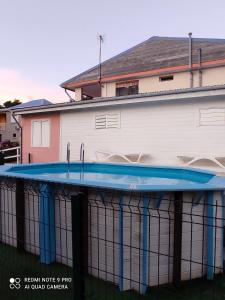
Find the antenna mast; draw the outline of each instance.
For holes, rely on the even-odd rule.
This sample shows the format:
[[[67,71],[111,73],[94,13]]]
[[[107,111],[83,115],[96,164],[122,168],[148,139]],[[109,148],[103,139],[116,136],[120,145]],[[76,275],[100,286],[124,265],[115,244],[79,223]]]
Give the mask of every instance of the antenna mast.
[[[98,35],[99,45],[99,83],[101,86],[102,72],[102,44],[104,40],[103,35],[99,34],[101,35]]]

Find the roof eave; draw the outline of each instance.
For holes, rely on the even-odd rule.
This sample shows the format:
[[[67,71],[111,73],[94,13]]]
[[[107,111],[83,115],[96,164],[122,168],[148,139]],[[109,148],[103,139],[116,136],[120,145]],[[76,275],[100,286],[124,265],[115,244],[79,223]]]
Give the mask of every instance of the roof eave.
[[[61,103],[47,106],[48,107],[38,107],[31,109],[27,109],[15,111],[15,114],[20,115],[25,115],[39,113],[46,113],[50,112],[55,113],[63,111],[83,109],[91,109],[101,107],[117,106],[119,105],[136,104],[154,102],[178,101],[189,99],[197,99],[201,98],[203,99],[211,97],[223,97],[225,101],[225,85],[221,85],[223,86],[218,86],[188,89],[175,90],[169,91],[150,93],[141,94],[125,96],[108,98],[97,98],[93,100],[80,101],[74,102]]]

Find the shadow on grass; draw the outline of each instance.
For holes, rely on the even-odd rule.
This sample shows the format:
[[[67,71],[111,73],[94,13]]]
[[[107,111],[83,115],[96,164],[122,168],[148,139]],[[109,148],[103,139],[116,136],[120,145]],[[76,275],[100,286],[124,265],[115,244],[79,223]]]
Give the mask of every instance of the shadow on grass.
[[[178,286],[168,285],[158,287],[154,287],[150,288],[145,296],[140,295],[132,291],[126,292],[119,292],[112,284],[104,282],[94,279],[89,280],[88,289],[88,299],[99,300],[160,300],[220,300],[225,299],[225,276],[218,276],[214,281],[210,281],[199,279],[181,283]]]

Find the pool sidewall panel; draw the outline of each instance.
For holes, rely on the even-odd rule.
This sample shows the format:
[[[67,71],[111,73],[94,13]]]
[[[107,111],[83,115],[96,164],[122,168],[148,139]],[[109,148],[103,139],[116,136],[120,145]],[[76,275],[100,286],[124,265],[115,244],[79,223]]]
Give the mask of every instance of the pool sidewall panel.
[[[88,256],[89,274],[100,279],[120,285],[122,290],[129,290],[133,289],[139,292],[143,292],[147,280],[148,286],[152,286],[171,283],[173,278],[174,206],[173,202],[174,192],[167,192],[160,196],[160,193],[148,193],[149,200],[147,209],[143,211],[143,193],[123,192],[88,188]],[[207,230],[207,213],[206,196],[193,205],[193,200],[196,196],[197,192],[184,192],[183,195],[181,280],[186,280],[203,277],[207,274],[207,253],[208,249]],[[55,203],[56,261],[72,267],[72,231],[71,208],[71,194],[79,191],[79,187],[70,188],[70,186],[54,185]],[[32,191],[32,185],[26,187],[30,183],[25,183],[25,237],[26,242],[25,247],[28,252],[38,255],[40,254],[39,247],[39,195],[35,187]],[[16,247],[16,228],[15,181],[9,180],[9,188],[1,189],[1,226],[3,243]],[[213,246],[214,251],[215,273],[221,272],[223,265],[223,217],[221,192],[213,192],[214,206],[213,217],[216,223],[213,229],[214,242]],[[123,195],[123,215],[119,214],[121,210],[120,203],[121,195]],[[144,244],[144,231],[147,224],[147,241]],[[144,215],[147,211],[147,223],[144,223]],[[123,220],[121,229],[121,215]],[[146,262],[147,266],[142,263]]]

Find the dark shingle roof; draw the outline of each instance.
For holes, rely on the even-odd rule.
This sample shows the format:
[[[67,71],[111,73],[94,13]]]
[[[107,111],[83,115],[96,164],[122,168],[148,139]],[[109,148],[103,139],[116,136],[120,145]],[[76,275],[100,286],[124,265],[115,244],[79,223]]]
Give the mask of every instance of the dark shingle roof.
[[[188,38],[166,37],[159,37],[155,36],[121,53],[102,63],[102,78],[118,75],[130,74],[138,72],[153,70],[170,67],[184,66],[188,64]],[[202,48],[202,62],[225,59],[225,39],[193,38],[193,52],[192,56],[193,64],[198,63],[198,49]],[[98,80],[98,65],[72,78],[61,85],[63,87],[85,81],[94,80]]]

